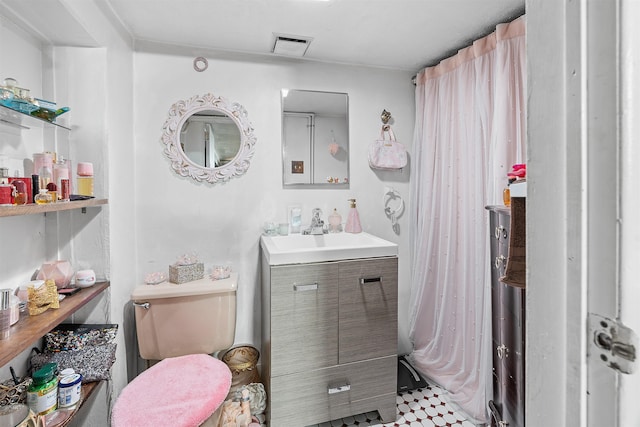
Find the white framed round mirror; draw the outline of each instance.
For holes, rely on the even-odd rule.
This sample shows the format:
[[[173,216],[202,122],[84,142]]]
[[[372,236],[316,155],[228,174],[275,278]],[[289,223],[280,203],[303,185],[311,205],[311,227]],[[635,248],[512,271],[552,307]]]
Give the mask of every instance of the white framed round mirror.
[[[229,101],[225,98],[208,93],[201,96],[197,95],[187,100],[181,100],[173,104],[163,127],[162,141],[165,146],[164,153],[170,161],[172,169],[178,174],[184,177],[189,177],[199,182],[207,182],[212,183],[225,182],[234,177],[240,176],[246,172],[255,149],[256,138],[246,110],[241,104]]]

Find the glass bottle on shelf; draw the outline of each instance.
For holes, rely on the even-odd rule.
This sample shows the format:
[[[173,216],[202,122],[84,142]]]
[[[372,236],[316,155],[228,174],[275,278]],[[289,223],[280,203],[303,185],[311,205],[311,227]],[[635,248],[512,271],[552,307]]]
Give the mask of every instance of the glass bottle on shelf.
[[[68,180],[69,188],[69,193],[73,192],[70,185],[71,185],[71,163],[69,159],[65,159],[60,156],[59,155],[57,161],[53,165],[53,181],[56,185],[58,187],[58,191],[61,191],[62,187],[62,180],[64,179]]]
[[[53,176],[54,154],[51,152],[44,152],[42,153],[34,153],[33,156],[34,172],[32,173],[39,175],[39,188],[47,188],[47,186],[52,180]]]
[[[93,164],[88,162],[78,162],[77,167],[77,191],[79,195],[88,196],[93,196],[94,187]]]
[[[510,194],[510,190],[509,186],[508,186],[504,188],[503,193],[503,200],[504,206],[509,207],[510,207],[511,199]]]
[[[34,200],[36,204],[45,204],[52,203],[52,195],[48,193],[48,189],[40,189],[38,194],[36,195]]]
[[[14,205],[23,205],[29,203],[29,196],[27,188],[25,181],[19,180],[13,180],[12,183],[14,187],[13,202]]]

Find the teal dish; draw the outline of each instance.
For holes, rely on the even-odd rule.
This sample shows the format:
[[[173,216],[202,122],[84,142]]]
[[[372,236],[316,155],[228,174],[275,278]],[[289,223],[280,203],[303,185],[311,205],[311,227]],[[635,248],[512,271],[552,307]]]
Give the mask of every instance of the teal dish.
[[[34,111],[38,109],[39,107],[29,102],[19,99],[14,98],[12,99],[0,99],[0,103],[5,106],[12,109],[26,114],[30,114]]]

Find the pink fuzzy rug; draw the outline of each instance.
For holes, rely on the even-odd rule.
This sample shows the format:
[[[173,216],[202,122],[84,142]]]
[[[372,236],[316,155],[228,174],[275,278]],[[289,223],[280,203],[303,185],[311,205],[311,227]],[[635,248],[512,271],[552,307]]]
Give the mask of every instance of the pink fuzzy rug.
[[[230,388],[232,375],[227,365],[214,357],[203,354],[196,354],[165,359],[143,372],[125,387],[117,399],[112,412],[112,427],[142,427],[146,426],[161,427],[197,427],[207,419],[223,402]]]

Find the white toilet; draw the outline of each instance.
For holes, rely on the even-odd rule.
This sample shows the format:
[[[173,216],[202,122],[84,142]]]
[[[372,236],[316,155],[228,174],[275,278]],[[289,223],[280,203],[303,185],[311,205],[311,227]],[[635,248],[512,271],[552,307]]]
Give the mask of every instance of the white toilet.
[[[139,285],[132,291],[131,298],[135,307],[135,316],[139,353],[142,358],[148,360],[161,360],[166,358],[199,353],[212,354],[217,351],[226,349],[232,346],[234,341],[236,320],[236,307],[237,273],[232,273],[229,278],[214,281],[209,278],[178,284],[166,282],[155,285]]]

